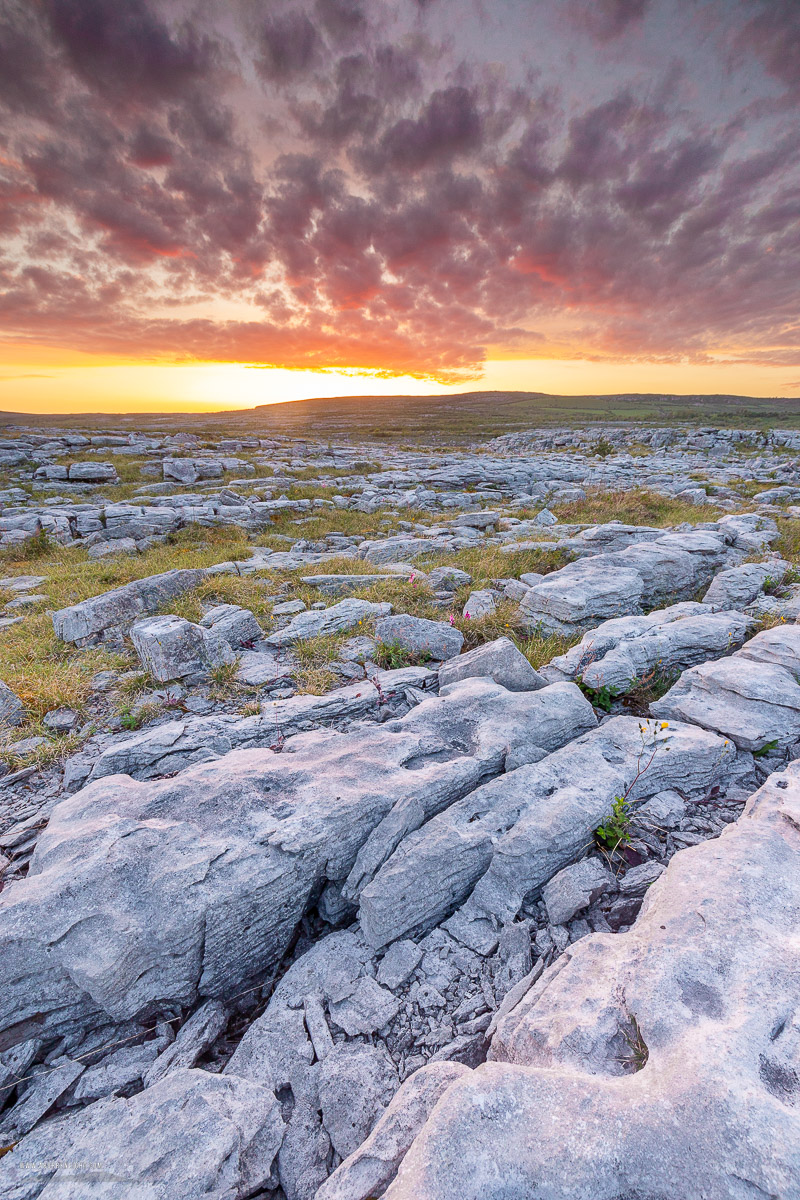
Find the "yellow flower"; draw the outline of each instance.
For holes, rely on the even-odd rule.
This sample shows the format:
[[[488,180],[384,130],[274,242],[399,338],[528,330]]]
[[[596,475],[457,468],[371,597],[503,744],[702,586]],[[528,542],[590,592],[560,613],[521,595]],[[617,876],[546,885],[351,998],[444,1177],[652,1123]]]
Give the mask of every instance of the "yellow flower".
[[[662,729],[667,729],[669,723],[666,721],[662,721],[660,725],[661,730]]]

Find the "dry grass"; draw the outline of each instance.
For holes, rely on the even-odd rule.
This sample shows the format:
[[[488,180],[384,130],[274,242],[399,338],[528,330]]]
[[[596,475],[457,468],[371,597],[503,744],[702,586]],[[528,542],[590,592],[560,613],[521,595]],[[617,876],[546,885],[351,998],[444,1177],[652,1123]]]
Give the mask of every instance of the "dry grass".
[[[663,496],[644,489],[611,492],[597,489],[587,492],[586,500],[556,506],[559,521],[566,523],[600,523],[615,520],[630,524],[650,525],[656,527],[678,524],[687,521],[694,523],[706,520],[715,520],[726,511],[713,504],[696,506],[690,502]]]
[[[777,517],[776,521],[781,535],[779,540],[774,543],[772,548],[778,550],[787,561],[800,565],[800,519]]]

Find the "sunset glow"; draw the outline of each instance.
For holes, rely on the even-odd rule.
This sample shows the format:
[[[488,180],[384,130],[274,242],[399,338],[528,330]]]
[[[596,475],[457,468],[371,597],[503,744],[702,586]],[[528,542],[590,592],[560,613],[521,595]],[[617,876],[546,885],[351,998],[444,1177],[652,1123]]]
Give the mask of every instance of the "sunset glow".
[[[449,393],[476,387],[578,394],[634,391],[800,395],[800,7],[795,0],[475,0],[302,0],[241,0],[192,6],[184,0],[9,0],[0,13],[0,409],[37,412],[226,409],[316,396]]]

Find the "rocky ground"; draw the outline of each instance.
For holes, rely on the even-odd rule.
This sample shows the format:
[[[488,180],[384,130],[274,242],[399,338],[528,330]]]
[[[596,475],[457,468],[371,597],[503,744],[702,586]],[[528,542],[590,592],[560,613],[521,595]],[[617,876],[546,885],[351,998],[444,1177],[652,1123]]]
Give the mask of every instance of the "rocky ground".
[[[528,1200],[740,1200],[800,1198],[800,625],[800,436],[797,432],[599,427],[512,434],[459,450],[248,439],[16,429],[2,442],[0,695],[0,1191],[12,1200],[247,1200]]]

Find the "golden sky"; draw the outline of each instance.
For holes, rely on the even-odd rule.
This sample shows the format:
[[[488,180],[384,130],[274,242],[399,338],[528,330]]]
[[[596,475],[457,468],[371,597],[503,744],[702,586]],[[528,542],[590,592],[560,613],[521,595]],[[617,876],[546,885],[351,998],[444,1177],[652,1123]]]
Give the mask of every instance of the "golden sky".
[[[576,360],[488,360],[480,380],[449,385],[402,375],[383,377],[337,371],[309,371],[253,368],[239,363],[157,364],[97,362],[90,356],[68,355],[46,350],[32,357],[29,350],[0,356],[0,411],[43,413],[166,411],[185,412],[248,408],[259,404],[288,402],[310,397],[353,395],[445,394],[474,389],[525,390],[571,395],[641,392],[688,394],[722,393],[757,396],[800,395],[798,369],[733,364],[714,365],[626,363],[608,364]]]

